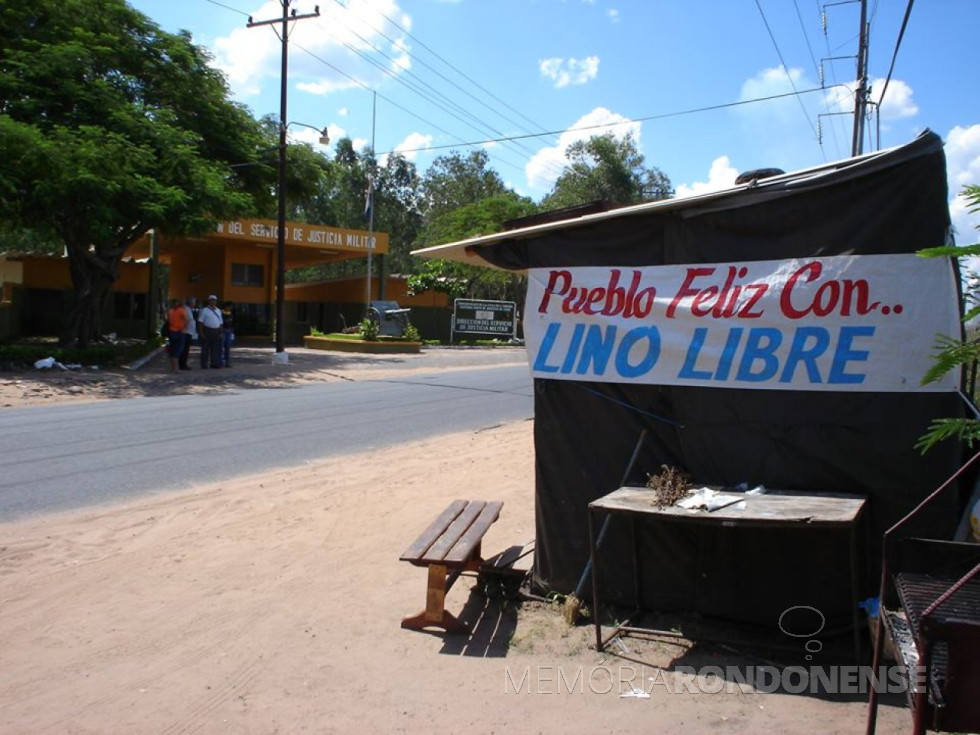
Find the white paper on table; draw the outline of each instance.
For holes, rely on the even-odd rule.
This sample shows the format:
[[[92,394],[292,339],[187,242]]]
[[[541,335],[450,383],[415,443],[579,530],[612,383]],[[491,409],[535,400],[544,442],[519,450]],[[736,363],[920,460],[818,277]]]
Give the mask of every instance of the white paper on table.
[[[727,506],[740,510],[745,509],[745,502],[741,495],[721,493],[706,486],[692,492],[687,496],[676,503],[677,506],[693,511],[702,510],[712,511]]]

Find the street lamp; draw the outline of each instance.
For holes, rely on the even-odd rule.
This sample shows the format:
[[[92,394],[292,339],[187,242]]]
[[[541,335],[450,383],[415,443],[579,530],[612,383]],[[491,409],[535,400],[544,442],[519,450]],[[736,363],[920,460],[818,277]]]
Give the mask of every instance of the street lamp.
[[[327,127],[320,128],[306,123],[294,121],[290,121],[285,127],[296,125],[308,128],[320,133],[318,140],[319,145],[328,145],[330,141],[329,135]]]

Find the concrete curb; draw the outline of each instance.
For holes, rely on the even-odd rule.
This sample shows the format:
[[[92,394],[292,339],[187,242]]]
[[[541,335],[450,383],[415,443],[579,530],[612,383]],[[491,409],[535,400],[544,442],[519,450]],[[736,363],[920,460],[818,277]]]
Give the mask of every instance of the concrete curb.
[[[122,366],[123,370],[139,370],[166,350],[166,345],[160,345],[159,347],[129,364]]]

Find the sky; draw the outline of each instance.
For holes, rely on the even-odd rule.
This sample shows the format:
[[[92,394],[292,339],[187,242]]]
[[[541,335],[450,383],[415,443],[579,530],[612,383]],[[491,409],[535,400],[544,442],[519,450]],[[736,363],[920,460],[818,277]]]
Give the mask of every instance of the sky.
[[[679,196],[731,186],[739,172],[768,166],[793,171],[851,156],[861,3],[808,0],[319,0],[319,16],[290,22],[286,108],[290,139],[310,143],[330,156],[334,145],[320,146],[318,128],[327,127],[332,141],[349,136],[358,150],[371,144],[379,155],[400,151],[423,173],[437,156],[483,148],[508,187],[539,202],[561,171],[567,145],[597,134],[632,135],[647,165],[667,174]],[[969,214],[960,193],[964,185],[980,183],[980,0],[867,0],[870,114],[862,138],[862,152],[899,146],[929,128],[945,140],[951,215],[960,245],[980,240],[980,214]],[[186,30],[213,55],[213,63],[226,74],[233,97],[259,116],[280,114],[281,47],[277,24],[248,27],[249,16],[256,22],[282,18],[281,0],[128,0],[166,31]],[[315,12],[315,0],[290,0],[289,9],[301,16]]]

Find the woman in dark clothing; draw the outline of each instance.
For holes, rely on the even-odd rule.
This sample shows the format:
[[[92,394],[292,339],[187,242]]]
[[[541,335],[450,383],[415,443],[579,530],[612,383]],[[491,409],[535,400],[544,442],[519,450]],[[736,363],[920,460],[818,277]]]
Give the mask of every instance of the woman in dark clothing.
[[[231,347],[234,342],[234,306],[232,302],[226,301],[222,306],[222,313],[223,325],[221,348],[221,363],[222,367],[230,367],[230,351]]]

